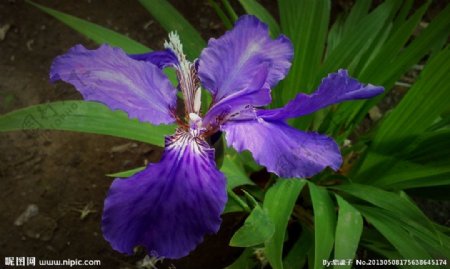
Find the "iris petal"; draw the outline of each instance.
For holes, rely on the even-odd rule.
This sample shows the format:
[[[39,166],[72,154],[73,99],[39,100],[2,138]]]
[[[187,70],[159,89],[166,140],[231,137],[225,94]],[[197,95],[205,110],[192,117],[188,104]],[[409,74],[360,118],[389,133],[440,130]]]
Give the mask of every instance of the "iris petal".
[[[311,132],[303,132],[293,128],[281,121],[268,121],[261,118],[257,118],[253,120],[239,121],[232,121],[228,122],[222,126],[222,130],[226,132],[226,139],[229,146],[233,146],[238,151],[249,150],[257,162],[266,167],[268,171],[276,174],[281,177],[309,177],[318,173],[328,166],[335,170],[339,168],[342,162],[341,154],[337,145],[332,139],[326,136]]]
[[[329,74],[327,78],[324,78],[316,91],[310,95],[302,93],[298,94],[295,98],[282,108],[270,110],[259,110],[258,115],[266,119],[286,119],[293,118],[309,114],[327,106],[345,101],[359,99],[367,99],[380,94],[384,91],[383,87],[371,85],[372,84],[364,85],[357,80],[349,76],[347,71],[342,69],[335,73]]]
[[[218,102],[223,98],[236,92],[251,87],[252,80],[263,65],[267,65],[269,68],[266,82],[270,88],[276,85],[278,81],[284,78],[290,68],[293,55],[293,47],[289,40],[285,36],[281,36],[274,40],[272,40],[269,34],[267,25],[264,24],[255,17],[247,15],[240,18],[236,23],[235,27],[217,39],[210,39],[207,47],[202,52],[199,58],[198,74],[203,84],[214,96],[214,102]]]
[[[271,98],[270,89],[265,82],[268,74],[268,66],[263,66],[257,74],[252,78],[253,80],[250,87],[238,92],[229,95],[213,105],[206,114],[203,120],[204,126],[216,127],[228,120],[235,118],[242,118],[242,114],[255,107],[262,106],[271,102]]]
[[[164,49],[166,50],[147,52],[149,53],[137,54],[132,54],[128,56],[136,60],[143,61],[147,61],[157,66],[162,69],[163,68],[176,65],[178,62],[177,56],[169,49]]]
[[[85,100],[101,102],[112,109],[119,109],[127,112],[130,117],[155,124],[170,123],[174,121],[173,111],[176,107],[176,90],[170,83],[168,79],[158,67],[149,62],[133,60],[121,49],[103,45],[96,50],[88,50],[81,45],[77,45],[71,49],[67,53],[56,58],[51,66],[50,77],[53,81],[60,80],[70,83],[82,94]]]
[[[166,149],[160,162],[155,164],[151,164],[143,171],[127,179],[116,179],[112,184],[104,205],[102,228],[104,236],[110,243],[115,250],[132,255],[135,245],[144,245],[146,249],[160,257],[171,258],[179,258],[185,256],[197,246],[203,239],[204,235],[218,232],[221,221],[221,215],[227,199],[226,190],[226,182],[223,174],[216,169],[214,161],[214,150],[209,147],[205,141],[193,137],[188,133],[179,130],[174,136],[166,138]]]

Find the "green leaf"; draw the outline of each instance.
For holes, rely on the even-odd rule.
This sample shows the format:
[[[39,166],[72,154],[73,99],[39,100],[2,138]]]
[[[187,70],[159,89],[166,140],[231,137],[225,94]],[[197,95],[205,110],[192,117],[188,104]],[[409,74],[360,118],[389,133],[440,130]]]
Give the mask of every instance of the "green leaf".
[[[372,41],[367,44],[366,45],[359,55],[355,56],[355,58],[349,66],[348,69],[350,69],[355,76],[359,77],[358,75],[363,68],[369,62],[376,56],[384,45],[385,45],[386,41],[391,34],[393,28],[393,24],[392,19],[397,13],[401,3],[401,1],[387,1],[378,7],[381,9],[384,8],[387,15],[385,19],[378,22],[383,25],[379,32],[374,35]]]
[[[277,37],[280,33],[280,28],[277,22],[276,21],[268,11],[260,4],[255,0],[239,0],[240,3],[247,13],[255,16],[269,26],[270,32],[272,37]]]
[[[113,111],[100,103],[83,101],[61,101],[56,102],[32,106],[14,111],[0,116],[0,132],[28,130],[31,132],[38,130],[58,130],[102,134],[130,139],[160,146],[164,146],[164,137],[175,132],[175,126],[171,125],[159,125],[157,126],[146,123],[140,122],[136,119],[129,119],[127,115],[121,111]]]
[[[353,183],[351,184],[347,184],[330,187],[330,188],[344,192],[353,196],[394,213],[400,218],[408,221],[412,225],[422,226],[431,231],[435,230],[431,223],[421,210],[404,198],[395,193],[383,190],[372,186]]]
[[[314,261],[314,267],[315,269],[324,267],[322,260],[329,260],[330,255],[333,247],[336,222],[336,216],[333,203],[327,190],[318,186],[311,182],[307,185],[309,186],[314,213],[314,223],[315,229],[314,234],[314,254],[315,252]]]
[[[241,212],[245,211],[240,203],[232,197],[230,195],[230,191],[228,191],[228,196],[229,198],[225,206],[225,208],[222,214],[224,214],[236,212]]]
[[[384,188],[395,189],[399,190],[406,189],[425,187],[437,186],[450,185],[450,166],[447,164],[443,164],[438,166],[432,165],[424,165],[406,161],[402,161],[395,164],[389,171],[379,178],[373,183]]]
[[[336,194],[337,203],[338,201],[339,210],[338,219],[336,227],[335,238],[335,250],[334,257],[338,260],[343,260],[354,259],[359,242],[362,233],[363,227],[363,220],[361,214],[353,207],[342,198]],[[343,269],[348,268],[352,268],[350,264],[338,267]]]
[[[208,2],[212,7],[215,11],[216,13],[222,21],[222,22],[227,29],[231,29],[233,25],[232,24],[230,20],[221,8],[216,2],[215,0],[208,0]]]
[[[415,64],[419,62],[433,47],[449,34],[450,30],[450,17],[447,15],[450,10],[450,5],[448,5],[445,10],[441,11],[421,33],[417,38],[413,39],[407,47],[399,46],[399,44],[404,43],[412,37],[407,34],[412,32],[419,21],[424,10],[424,7],[420,8],[415,14],[398,29],[394,28],[396,31],[386,43],[381,51],[364,70],[359,79],[365,82],[369,82],[373,84],[385,86],[386,90],[390,90],[395,82],[399,80],[401,76]],[[344,121],[348,124],[344,128],[351,131],[356,125],[364,119],[370,109],[384,97],[384,94],[363,102],[356,102],[342,104],[336,114],[339,115],[339,119],[335,118],[334,120],[340,127],[340,122]],[[388,63],[385,59],[391,59]]]
[[[331,27],[328,33],[327,40],[327,50],[325,56],[326,57],[327,57],[329,52],[333,50],[341,40],[342,35],[343,31],[344,20],[342,15],[338,15],[335,22]],[[366,2],[364,1],[360,1],[355,4]]]
[[[339,190],[379,207],[382,211],[386,218],[391,218],[395,221],[399,222],[398,226],[402,226],[405,231],[412,237],[416,238],[435,256],[441,256],[445,253],[450,253],[450,238],[439,231],[415,204],[411,201],[407,195],[401,192],[400,195],[370,186],[361,185],[353,183],[349,184],[331,187],[331,188]],[[352,203],[355,208],[360,209],[355,203]],[[384,229],[376,227],[383,233],[380,229]]]
[[[407,230],[404,229],[402,223],[395,220],[395,218],[390,217],[386,210],[373,208],[365,206],[357,206],[357,209],[362,213],[369,223],[373,225],[399,252],[404,258],[409,259],[431,259],[431,257],[423,247],[415,239],[411,237]]]
[[[107,174],[106,176],[110,177],[119,178],[125,178],[130,177],[139,172],[145,169],[145,167],[140,167],[132,169],[126,171],[116,172],[118,173]]]
[[[302,233],[299,239],[295,243],[292,248],[289,252],[284,260],[284,269],[294,269],[303,268],[305,264],[307,259],[307,255],[309,251],[314,244],[314,239],[312,231],[311,231],[303,225]]]
[[[255,246],[265,242],[266,241],[271,238],[275,231],[275,227],[268,214],[267,211],[259,206],[256,206],[247,218],[244,224],[233,236],[230,241],[230,246],[239,247],[246,247]]]
[[[420,259],[422,257],[427,258],[432,257],[436,258],[445,257],[450,253],[450,237],[438,230],[436,225],[432,228],[437,231],[437,237],[429,232],[425,227],[416,226],[409,220],[401,218],[396,214],[390,211],[383,209],[357,205],[355,205],[371,224],[377,228],[386,238],[405,258],[409,258],[413,256]],[[405,243],[411,245],[409,249],[403,245]],[[399,237],[392,236],[392,232]],[[410,200],[406,199],[406,201],[412,204]],[[408,240],[404,240],[407,236]]]
[[[391,85],[406,71],[414,64],[418,62],[424,55],[426,55],[433,43],[442,39],[442,36],[448,36],[450,29],[450,18],[447,13],[450,12],[450,5],[446,5],[448,6],[438,14],[428,26],[428,27],[423,30],[417,38],[413,40],[407,48],[402,50],[400,54],[389,62],[389,68],[384,72],[377,74],[373,74],[373,83],[379,83],[383,81],[382,85]],[[386,67],[386,62],[384,62],[382,66]]]
[[[420,21],[420,20],[427,8],[428,4],[425,4],[405,23],[402,18],[397,18],[397,21],[401,21],[400,26],[392,27],[392,31],[384,31],[385,38],[388,37],[386,41],[382,40],[378,40],[376,49],[367,51],[370,55],[365,62],[360,61],[360,64],[364,64],[364,67],[361,72],[356,72],[358,75],[358,79],[365,82],[370,82],[373,84],[384,84],[380,81],[377,81],[373,79],[374,74],[387,73],[391,65],[386,65],[386,59],[390,59],[395,57],[403,47]],[[359,117],[357,122],[354,121],[360,111],[364,106],[364,101],[358,102],[347,102],[339,105],[337,111],[328,114],[333,116],[332,118],[334,131],[335,133],[339,132],[344,123],[350,133],[352,129],[347,127],[353,123],[359,123]],[[362,5],[359,7],[365,14],[369,6],[361,6],[366,3],[370,4],[370,1],[358,1],[352,11],[356,10],[358,5]],[[350,23],[346,20],[346,24],[351,28],[358,24],[357,22]],[[401,12],[408,8],[406,3],[401,11]],[[385,90],[389,90],[390,86],[385,84],[383,85],[388,87]],[[393,26],[392,22],[388,25]],[[366,110],[364,116],[367,112]]]
[[[450,185],[450,151],[447,149],[450,148],[450,129],[438,129],[438,130],[424,133],[413,142],[403,149],[401,153],[396,155],[394,163],[391,168],[386,167],[386,171],[372,182],[375,185],[393,189],[406,189],[422,187]]]
[[[236,159],[237,155],[227,154],[224,157],[222,165],[220,169],[222,173],[226,176],[227,182],[227,192],[229,198],[224,213],[229,213],[233,212],[244,211],[249,212],[250,208],[245,201],[240,198],[236,193],[234,193],[233,189],[239,186],[246,185],[255,185],[248,177],[244,170],[242,166],[241,166],[236,163]]]
[[[389,38],[387,42],[383,42],[383,46],[376,54],[373,58],[367,65],[361,73],[360,78],[366,80],[370,79],[374,72],[385,72],[381,68],[386,68],[385,63],[387,59],[391,59],[397,56],[398,53],[404,46],[413,33],[431,2],[428,2],[419,9],[405,22],[397,28],[395,28],[393,33]]]
[[[375,229],[365,228],[362,235],[361,240],[361,246],[391,260],[396,260],[403,259],[402,255],[384,238],[382,234],[381,234]],[[398,266],[401,268],[413,268],[417,266]]]
[[[239,153],[231,147],[226,147],[225,151],[227,155],[232,156],[231,158],[237,163],[238,163],[245,169],[243,170],[247,171],[249,175],[251,172],[255,172],[261,170],[262,168],[263,167],[258,164],[257,164],[252,155],[249,151],[243,151]]]
[[[225,9],[228,14],[228,16],[231,20],[232,24],[233,23],[238,19],[238,16],[231,5],[228,0],[221,0],[222,3]]]
[[[450,66],[450,48],[448,47],[430,60],[422,72],[417,81],[400,103],[381,124],[377,132],[366,156],[355,179],[358,181],[366,181],[375,179],[387,171],[389,167],[395,164],[392,159],[424,132],[437,120],[442,113],[449,109],[448,103],[446,98],[450,93],[450,79],[446,68],[441,68],[444,66]],[[393,141],[394,143],[386,144],[386,141]]]
[[[371,4],[372,1],[368,0],[363,0],[365,1],[356,1],[344,23],[343,28],[343,35],[346,35],[352,33],[364,17],[368,14]]]
[[[239,257],[238,259],[233,262],[234,263],[230,265],[225,268],[226,269],[251,269],[255,267],[256,266],[256,262],[254,258],[253,257],[253,249],[251,248],[246,248],[243,252]]]
[[[176,31],[179,35],[184,49],[187,56],[191,59],[197,58],[200,54],[201,50],[205,47],[206,44],[199,33],[169,2],[165,0],[138,0],[161,25],[167,32]]]
[[[426,66],[419,77],[417,81],[400,103],[389,115],[379,128],[373,142],[373,148],[385,152],[394,152],[411,142],[410,138],[423,132],[445,111],[449,109],[449,104],[446,98],[450,93],[450,78],[445,67],[450,67],[450,48],[448,47],[433,58]],[[405,137],[405,141],[398,143],[397,147],[380,150],[380,144],[391,139],[397,139]]]
[[[231,190],[238,186],[245,185],[254,185],[254,184],[248,177],[243,168],[236,163],[235,160],[236,157],[232,157],[229,155],[225,155],[225,157],[222,166],[220,170],[224,173],[227,179],[227,188],[231,189]]]
[[[352,27],[351,31],[346,32],[341,41],[325,60],[322,69],[321,77],[322,77],[328,73],[333,72],[343,67],[348,67],[355,58],[355,55],[358,55],[364,51],[361,50],[367,50],[383,27],[391,12],[392,7],[389,1],[379,6],[372,12],[366,16],[356,25]]]
[[[413,6],[414,0],[405,0],[407,1],[403,1],[402,6],[396,19],[396,23],[399,24],[405,21],[406,18],[411,11],[411,7]],[[432,1],[427,1],[430,2]]]
[[[267,191],[263,206],[268,212],[270,218],[275,225],[275,232],[272,238],[265,242],[265,252],[269,262],[274,269],[282,269],[283,267],[282,261],[283,245],[288,222],[298,196],[306,182],[305,180],[291,179],[280,179]]]
[[[280,105],[285,103],[296,95],[300,91],[305,92],[309,92],[313,90],[315,85],[317,75],[324,51],[330,13],[330,0],[302,1],[279,0],[279,7],[282,30],[290,39],[294,46],[294,57],[291,69],[288,75],[281,85],[283,89],[279,91],[274,91],[274,93],[279,100],[275,99],[276,105]]]
[[[310,84],[308,87],[309,91],[315,89],[323,77],[330,73],[335,72],[340,68],[344,68],[348,69],[351,75],[355,76],[358,70],[357,67],[364,59],[368,58],[373,49],[376,45],[384,36],[385,29],[390,29],[386,26],[389,18],[396,10],[396,6],[395,1],[386,1],[380,5],[372,12],[362,18],[356,25],[352,25],[351,30],[344,31],[339,43],[337,43],[332,51],[328,51],[322,65],[312,73]],[[311,116],[295,119],[292,124],[296,127],[303,129],[309,128],[314,119],[314,129],[317,129],[319,125],[326,116],[322,116],[330,109],[319,111]],[[305,65],[305,68],[310,69],[309,65]],[[296,69],[294,65],[292,70]]]
[[[123,35],[106,28],[98,25],[58,11],[33,2],[28,0],[25,2],[27,2],[41,10],[57,19],[70,27],[76,31],[84,35],[99,44],[106,43],[110,45],[115,47],[119,47],[123,49],[128,53],[142,53],[151,51],[149,48],[136,41],[133,40]]]
[[[341,41],[343,36],[348,34],[354,31],[354,29],[360,22],[368,13],[372,1],[366,1],[356,1],[353,6],[349,15],[345,19],[341,16],[339,16],[334,24],[330,30],[328,34],[328,40],[327,47],[326,56],[335,49],[337,44]]]

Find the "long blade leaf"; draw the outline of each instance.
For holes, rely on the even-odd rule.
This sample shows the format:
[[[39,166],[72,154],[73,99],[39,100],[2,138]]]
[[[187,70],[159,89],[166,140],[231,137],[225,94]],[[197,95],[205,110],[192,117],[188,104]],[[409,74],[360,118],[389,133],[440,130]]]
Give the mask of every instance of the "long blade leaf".
[[[0,132],[28,130],[29,132],[33,132],[37,130],[57,130],[83,132],[115,136],[148,143],[160,146],[164,146],[164,137],[173,133],[176,127],[172,125],[161,125],[157,126],[141,122],[129,119],[125,113],[121,111],[113,111],[100,103],[81,101],[62,101],[32,106],[14,111],[0,116]]]
[[[298,196],[306,182],[305,180],[301,180],[293,179],[289,180],[285,179],[281,179],[267,191],[263,206],[267,210],[272,221],[275,225],[275,232],[272,238],[265,243],[265,252],[269,262],[274,269],[283,269],[282,257],[283,247],[286,229],[288,222]]]
[[[309,186],[314,212],[314,224],[315,228],[314,235],[314,269],[324,268],[323,260],[329,260],[329,257],[333,248],[334,238],[336,223],[336,216],[333,203],[327,190],[321,187],[317,186],[310,181],[308,185]]]
[[[27,0],[27,2],[31,4],[41,10],[57,19],[70,27],[76,31],[84,35],[99,44],[106,43],[112,46],[119,47],[125,50],[126,52],[131,54],[136,53],[142,53],[150,51],[150,49],[144,45],[123,35],[106,28],[98,25],[64,13]]]
[[[363,220],[361,215],[358,210],[353,207],[342,198],[336,194],[337,203],[338,201],[339,211],[338,218],[335,235],[335,252],[334,256],[336,260],[343,260],[354,259],[355,255],[363,229]],[[340,268],[351,268],[351,264],[341,265]]]
[[[205,46],[205,42],[197,30],[180,14],[178,10],[173,7],[168,1],[164,0],[138,0],[149,12],[162,26],[167,32],[176,31],[180,36],[181,41],[185,50],[185,53],[192,59],[197,58],[202,50]]]
[[[269,12],[260,4],[255,0],[239,0],[240,3],[245,10],[248,14],[254,15],[264,22],[269,26],[270,34],[271,32],[272,37],[277,37],[280,33],[280,28],[277,22]]]

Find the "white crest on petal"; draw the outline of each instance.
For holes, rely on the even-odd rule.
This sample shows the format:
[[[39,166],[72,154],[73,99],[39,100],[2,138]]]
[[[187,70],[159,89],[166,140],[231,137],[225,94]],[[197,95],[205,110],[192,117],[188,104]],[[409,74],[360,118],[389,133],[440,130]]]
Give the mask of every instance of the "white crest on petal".
[[[202,154],[206,148],[210,148],[208,144],[203,138],[199,137],[202,131],[190,128],[188,131],[179,128],[173,136],[166,137],[166,149],[172,149],[176,148],[180,153],[179,159],[184,154],[185,150],[189,150],[197,154]],[[197,117],[199,118],[201,123],[201,117]],[[196,117],[193,115],[194,119]]]
[[[194,109],[195,113],[197,113],[198,114],[200,110],[201,106],[201,87],[198,87],[195,93],[194,104]]]

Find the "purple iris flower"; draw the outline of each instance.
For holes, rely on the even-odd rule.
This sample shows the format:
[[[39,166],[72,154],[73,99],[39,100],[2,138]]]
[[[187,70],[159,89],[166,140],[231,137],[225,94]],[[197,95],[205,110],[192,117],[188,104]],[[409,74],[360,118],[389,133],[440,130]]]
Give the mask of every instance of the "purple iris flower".
[[[271,103],[271,89],[288,74],[293,56],[293,48],[289,39],[282,35],[275,39],[270,38],[267,26],[252,16],[242,16],[232,29],[217,39],[210,39],[207,46],[196,61],[191,62],[186,59],[178,35],[171,33],[165,45],[166,50],[137,55],[128,55],[121,49],[103,45],[96,50],[88,50],[79,44],[65,54],[56,58],[51,68],[51,79],[65,81],[74,85],[86,100],[100,102],[114,110],[118,109],[127,112],[129,117],[154,124],[170,124],[176,122],[179,126],[174,135],[166,137],[164,153],[159,163],[149,164],[146,169],[126,179],[114,179],[104,204],[102,228],[105,237],[116,251],[132,255],[134,246],[143,245],[148,251],[167,258],[180,258],[192,251],[203,239],[204,235],[218,232],[227,198],[225,176],[217,169],[214,159],[214,149],[206,142],[208,137],[219,131],[224,132],[228,144],[238,151],[249,150],[257,162],[281,177],[310,177],[328,167],[337,170],[342,161],[338,146],[331,138],[317,133],[303,132],[289,126],[285,120],[308,114],[327,106],[347,100],[369,98],[382,92],[384,88],[371,85],[364,85],[349,76],[345,70],[340,70],[323,79],[318,89],[311,95],[300,93],[297,97],[282,108],[268,110],[260,108]],[[179,117],[176,113],[177,90],[161,70],[166,67],[175,68],[184,101],[185,116]],[[200,109],[201,85],[212,94],[212,101],[209,111],[202,113]]]

